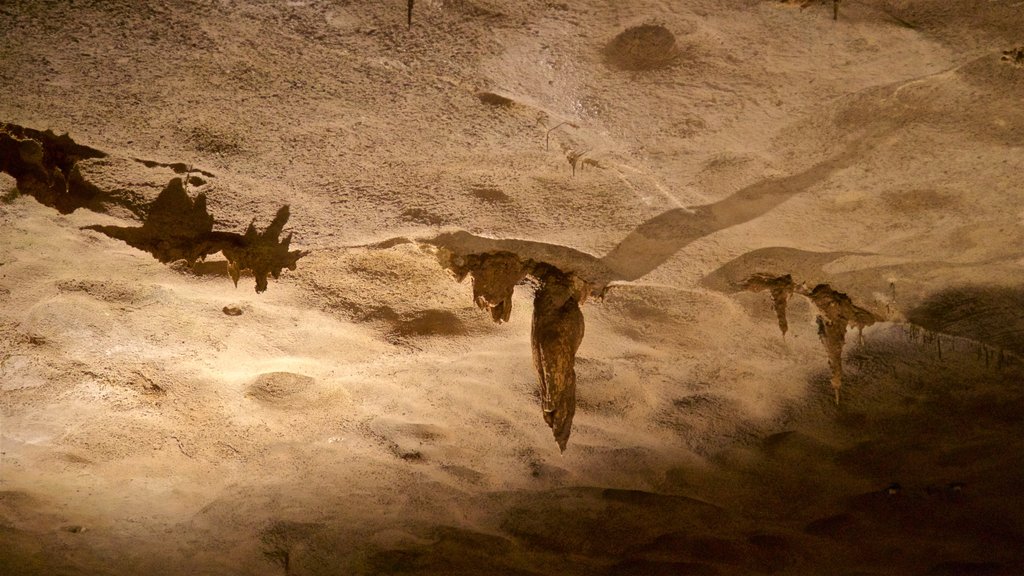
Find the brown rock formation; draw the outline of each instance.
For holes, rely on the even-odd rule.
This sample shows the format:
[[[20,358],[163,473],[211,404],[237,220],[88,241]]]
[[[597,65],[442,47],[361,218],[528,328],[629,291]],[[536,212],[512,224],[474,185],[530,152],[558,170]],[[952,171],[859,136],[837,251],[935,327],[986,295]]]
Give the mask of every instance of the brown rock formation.
[[[788,330],[787,309],[788,301],[794,290],[795,286],[791,275],[777,276],[765,273],[757,273],[739,283],[739,287],[751,292],[758,292],[769,289],[773,302],[773,307],[777,316],[779,327],[784,337]]]
[[[794,292],[810,299],[818,310],[817,321],[819,337],[828,356],[831,373],[831,383],[837,405],[839,401],[843,375],[842,366],[842,354],[847,330],[852,327],[860,330],[875,323],[877,318],[873,313],[854,304],[848,296],[831,288],[828,284],[818,284],[812,290],[803,284],[796,284],[790,275],[777,275],[769,273],[757,273],[735,284],[740,288],[751,292],[770,291],[779,325],[784,336],[787,331],[788,324],[786,313],[789,298]]]
[[[826,284],[819,284],[809,291],[804,287],[799,288],[799,293],[809,298],[815,305],[819,312],[817,319],[819,337],[828,355],[831,372],[831,385],[834,391],[836,404],[839,403],[842,380],[842,352],[848,328],[852,327],[860,329],[875,323],[876,317],[869,311],[853,304],[852,300],[844,293],[836,291]]]
[[[493,320],[498,323],[507,321],[510,317],[514,287],[528,277],[537,282],[531,332],[531,342],[534,364],[538,376],[543,417],[551,429],[562,452],[567,445],[575,412],[575,356],[584,334],[584,319],[579,307],[593,288],[574,274],[564,272],[551,264],[525,259],[511,252],[501,251],[457,255],[443,248],[439,253],[442,264],[461,282],[467,275],[472,277],[474,302],[481,308],[489,311]]]
[[[538,374],[543,417],[551,429],[560,448],[564,453],[570,435],[572,422],[575,412],[575,398],[576,376],[574,368],[576,354],[584,335],[584,318],[579,308],[580,294],[571,277],[552,267],[541,264],[536,271],[541,283],[535,294],[531,336],[531,343],[535,368]]]
[[[495,323],[505,322],[510,318],[514,286],[525,278],[533,261],[524,261],[518,256],[510,252],[495,252],[453,257],[447,265],[460,283],[468,274],[473,280],[473,298],[478,307],[489,311]]]

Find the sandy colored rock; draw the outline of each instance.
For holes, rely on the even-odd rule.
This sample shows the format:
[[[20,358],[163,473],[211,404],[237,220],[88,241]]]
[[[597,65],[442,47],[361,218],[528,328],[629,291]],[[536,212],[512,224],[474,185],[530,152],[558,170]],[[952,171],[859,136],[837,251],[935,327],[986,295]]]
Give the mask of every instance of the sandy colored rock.
[[[0,1],[0,121],[31,131],[0,137],[27,172],[0,175],[0,575],[127,575],[630,574],[1024,574],[1024,472],[1021,176],[1024,172],[1024,76],[1015,56],[1023,28],[1018,0],[870,0],[833,2],[660,0],[617,2],[546,0],[437,0],[406,2],[244,1],[52,2]],[[191,203],[172,210],[192,229],[243,239],[251,222],[259,251],[234,253],[240,286],[234,289],[223,250],[188,264],[189,243],[165,242],[183,258],[168,263],[87,226],[144,228],[155,200],[175,177]],[[754,294],[735,284],[762,271],[812,289],[822,283],[880,318],[855,339],[841,302],[835,318],[795,290],[786,302],[784,339],[770,286]],[[258,294],[240,266],[276,260],[290,233],[288,252],[310,252]],[[458,284],[438,262],[506,252],[517,259]],[[47,131],[104,154],[67,164],[46,161]],[[818,335],[818,316],[842,370],[843,402],[832,402],[831,370]],[[555,436],[568,431],[568,381],[575,372],[571,439],[563,453]],[[557,269],[573,286],[535,274],[541,263]],[[533,350],[547,345],[556,361],[533,365]],[[274,216],[286,204],[290,217],[274,239]],[[552,391],[545,422],[542,377]],[[544,335],[532,340],[534,310]]]

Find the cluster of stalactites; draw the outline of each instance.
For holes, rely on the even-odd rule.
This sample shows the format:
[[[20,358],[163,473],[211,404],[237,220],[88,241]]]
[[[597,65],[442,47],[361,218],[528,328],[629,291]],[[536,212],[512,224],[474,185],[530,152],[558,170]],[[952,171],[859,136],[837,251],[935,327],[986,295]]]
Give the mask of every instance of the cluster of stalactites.
[[[827,354],[831,373],[831,385],[838,405],[843,376],[842,363],[842,354],[847,330],[852,327],[860,330],[876,322],[877,318],[873,313],[854,304],[847,294],[836,291],[827,284],[819,284],[811,288],[804,284],[798,284],[794,282],[791,275],[776,275],[768,273],[757,273],[738,283],[739,288],[753,292],[770,291],[779,326],[784,336],[788,330],[787,309],[789,298],[795,293],[807,298],[815,305],[817,312],[818,335]]]

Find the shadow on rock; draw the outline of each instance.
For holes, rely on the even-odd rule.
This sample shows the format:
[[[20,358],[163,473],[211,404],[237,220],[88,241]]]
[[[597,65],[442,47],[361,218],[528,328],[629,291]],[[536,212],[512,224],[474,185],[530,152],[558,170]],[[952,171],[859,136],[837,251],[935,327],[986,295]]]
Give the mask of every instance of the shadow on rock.
[[[85,181],[76,165],[79,161],[94,158],[105,158],[107,154],[98,150],[75,143],[68,134],[57,135],[50,130],[40,131],[8,123],[0,123],[0,172],[8,173],[16,180],[18,190],[34,197],[41,203],[66,214],[91,203],[100,193],[99,189]]]
[[[1020,354],[1024,353],[1024,287],[986,286],[974,285],[950,288],[932,295],[918,306],[908,312],[908,320],[931,331],[967,338]]]
[[[296,270],[297,262],[306,252],[289,250],[291,235],[278,239],[289,217],[289,206],[282,207],[268,228],[261,233],[251,224],[244,235],[213,230],[214,217],[207,210],[205,194],[201,193],[193,200],[186,192],[182,178],[174,178],[150,206],[147,218],[140,227],[129,227],[94,225],[84,228],[97,231],[151,254],[163,263],[184,260],[191,266],[217,252],[222,252],[228,261],[228,272],[236,286],[242,270],[251,270],[256,280],[256,292],[261,293],[268,288],[268,276],[278,278],[283,268]]]

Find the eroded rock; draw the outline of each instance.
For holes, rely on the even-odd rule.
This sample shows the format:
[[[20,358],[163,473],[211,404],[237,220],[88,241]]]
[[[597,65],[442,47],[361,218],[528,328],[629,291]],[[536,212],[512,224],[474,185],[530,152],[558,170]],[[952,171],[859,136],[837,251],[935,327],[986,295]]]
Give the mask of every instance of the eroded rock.
[[[604,49],[604,57],[607,64],[623,70],[634,71],[651,70],[671,65],[678,57],[679,53],[676,43],[675,35],[665,27],[657,24],[645,24],[628,28],[616,36]]]

